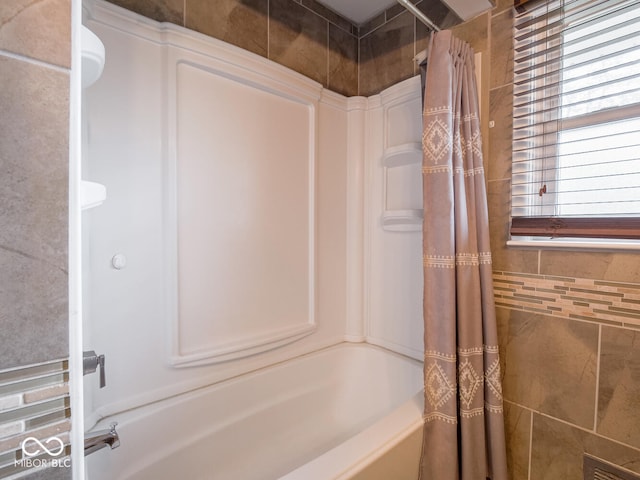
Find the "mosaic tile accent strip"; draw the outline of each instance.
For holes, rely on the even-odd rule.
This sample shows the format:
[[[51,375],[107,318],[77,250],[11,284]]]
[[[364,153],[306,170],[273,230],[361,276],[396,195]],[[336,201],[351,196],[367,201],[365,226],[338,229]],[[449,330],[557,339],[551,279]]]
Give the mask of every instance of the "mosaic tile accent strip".
[[[495,302],[497,306],[522,310],[548,315],[595,322],[604,324],[640,328],[640,284],[603,281],[588,279],[505,272],[493,272]]]
[[[67,359],[8,370],[0,371],[0,479],[44,466],[55,464],[67,469],[65,462],[69,463],[70,445],[70,428],[69,367]],[[26,453],[22,446],[28,442],[33,442],[32,449]],[[51,454],[40,448],[37,441],[50,448]]]

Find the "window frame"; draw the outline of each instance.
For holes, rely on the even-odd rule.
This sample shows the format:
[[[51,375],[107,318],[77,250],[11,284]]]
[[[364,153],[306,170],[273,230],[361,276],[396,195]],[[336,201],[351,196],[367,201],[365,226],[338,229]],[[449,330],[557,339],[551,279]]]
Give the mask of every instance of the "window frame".
[[[591,246],[591,239],[616,240],[640,240],[640,211],[637,216],[621,215],[622,216],[580,217],[573,216],[541,215],[511,216],[510,234],[512,239],[507,244],[535,243],[542,237],[549,239],[586,239]],[[640,103],[599,111],[578,116],[573,118],[563,119],[560,112],[562,105],[559,101],[553,108],[557,114],[557,128],[543,131],[543,135],[556,135],[556,141],[551,145],[543,145],[551,151],[545,150],[544,154],[545,158],[550,158],[558,164],[557,141],[561,131],[598,125],[615,121],[634,118],[640,118]],[[514,0],[514,7],[518,13],[526,13],[546,2],[542,0]],[[557,61],[562,63],[562,53]],[[529,204],[529,209],[545,207],[533,207]],[[559,92],[562,81],[557,86]],[[512,196],[511,208],[514,209]],[[553,170],[558,171],[557,166]]]

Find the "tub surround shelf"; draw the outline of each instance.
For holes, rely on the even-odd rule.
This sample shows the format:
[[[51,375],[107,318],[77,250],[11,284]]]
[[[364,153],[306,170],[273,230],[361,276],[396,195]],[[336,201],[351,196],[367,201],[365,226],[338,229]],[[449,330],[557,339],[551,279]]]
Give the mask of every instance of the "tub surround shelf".
[[[103,43],[93,32],[83,25],[81,31],[81,55],[82,59],[81,66],[82,87],[85,88],[95,83],[102,74],[104,68],[105,58],[105,48]],[[106,200],[106,187],[98,183],[86,181],[81,181],[80,192],[80,202],[82,210],[89,209],[100,205]]]
[[[421,203],[421,189],[422,177],[420,173],[422,161],[422,147],[420,142],[410,142],[393,146],[385,149],[382,159],[382,164],[384,168],[384,174],[385,208],[382,214],[382,226],[385,231],[402,232],[414,232],[422,230],[423,216],[423,209],[410,207],[419,207]]]
[[[82,69],[81,73],[82,81],[82,87],[85,88],[96,82],[101,75],[104,67],[105,59],[105,47],[101,40],[90,30],[86,27],[82,25],[81,40],[82,62]]]
[[[85,181],[81,181],[81,190],[80,194],[81,198],[81,206],[82,210],[90,209],[101,205],[106,199],[106,187],[103,185],[95,182]]]
[[[383,156],[383,165],[388,168],[404,166],[422,164],[422,148],[420,143],[416,142],[412,142],[387,148]]]
[[[383,213],[382,221],[384,230],[391,231],[406,232],[421,231],[423,222],[423,209],[413,209],[411,210],[388,210]]]

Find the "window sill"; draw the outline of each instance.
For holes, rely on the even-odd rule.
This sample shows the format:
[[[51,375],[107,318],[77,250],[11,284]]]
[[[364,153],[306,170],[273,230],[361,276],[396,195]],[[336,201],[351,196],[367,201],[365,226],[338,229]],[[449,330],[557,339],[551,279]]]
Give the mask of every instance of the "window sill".
[[[507,241],[507,246],[510,247],[536,249],[561,250],[592,251],[640,251],[640,240],[591,239],[559,238],[557,239],[528,237],[515,237]]]

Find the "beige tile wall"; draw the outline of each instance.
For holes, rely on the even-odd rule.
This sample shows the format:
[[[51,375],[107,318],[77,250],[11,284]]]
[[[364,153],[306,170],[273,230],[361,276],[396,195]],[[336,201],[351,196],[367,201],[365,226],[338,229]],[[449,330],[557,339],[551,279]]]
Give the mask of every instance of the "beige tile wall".
[[[486,40],[473,39],[477,44],[486,41],[491,60],[489,114],[482,121],[494,123],[487,136],[489,154],[486,160],[496,300],[503,366],[509,463],[512,480],[577,480],[582,478],[582,457],[585,452],[640,473],[640,331],[640,255],[627,253],[608,253],[518,249],[507,247],[510,201],[513,58],[511,49],[513,14],[510,0],[499,0],[498,5],[486,19]],[[476,35],[483,35],[482,29],[475,28]]]
[[[394,5],[363,25],[357,26],[314,0],[164,0],[108,0],[113,3],[158,21],[171,22],[225,41],[280,63],[317,81],[327,88],[347,96],[361,95],[370,96],[400,81],[415,76],[419,72],[413,60],[416,53],[427,47],[428,30],[400,5]],[[415,4],[439,26],[445,28],[458,24],[461,20],[440,0],[414,0]]]
[[[489,113],[483,120],[495,274],[529,279],[520,286],[534,288],[518,301],[499,306],[498,317],[501,340],[510,471],[513,480],[561,480],[581,478],[582,452],[588,452],[640,473],[640,374],[639,333],[627,317],[615,321],[594,310],[593,318],[574,318],[592,302],[572,299],[577,305],[562,305],[563,311],[532,311],[532,299],[549,303],[547,292],[534,281],[557,281],[590,282],[589,289],[604,290],[610,285],[598,282],[626,283],[632,293],[640,286],[640,256],[635,254],[566,252],[511,249],[506,247],[509,213],[512,106],[511,24],[513,19],[510,0],[498,0],[495,10],[454,28],[455,33],[483,53],[483,72],[490,77],[482,93]],[[119,4],[157,20],[174,22],[225,40],[289,66],[345,95],[377,93],[383,88],[416,73],[411,57],[426,45],[426,30],[399,10],[391,9],[358,31],[319,7],[313,0],[289,0],[293,5],[277,0],[268,3],[275,8],[267,15],[267,0],[222,0],[211,11],[207,0],[113,0]],[[34,225],[60,225],[66,192],[61,192],[66,164],[68,23],[62,20],[32,27],[31,21],[68,15],[69,0],[47,0],[35,3],[16,0],[0,4],[0,48],[13,54],[0,56],[0,71],[3,78],[2,113],[2,159],[25,158],[24,166],[14,161],[10,183],[5,182],[3,194],[17,209],[24,208],[15,198],[38,198],[28,215]],[[65,277],[61,230],[53,230],[52,244],[35,242],[27,253],[16,247],[0,248],[3,269],[10,268],[29,279]],[[58,315],[67,309],[59,293],[45,290],[43,303],[57,305]],[[20,294],[19,287],[4,283],[1,294],[12,298]],[[453,25],[458,22],[443,10],[441,22]],[[438,6],[422,0],[432,19]],[[28,62],[32,57],[63,69]],[[53,173],[53,182],[43,180],[41,172]],[[39,112],[34,118],[20,118],[28,111]],[[28,307],[37,312],[49,311],[37,304]],[[50,318],[33,323],[47,327]],[[360,71],[358,88],[358,52],[360,48]],[[41,39],[60,38],[57,43]],[[23,15],[35,12],[32,20]],[[327,63],[317,61],[323,55]]]
[[[15,472],[14,462],[20,454],[19,444],[25,435],[55,433],[65,436],[68,431],[68,374],[55,374],[45,381],[27,379],[20,372],[33,372],[30,365],[68,357],[68,253],[69,75],[71,51],[71,0],[5,0],[0,3],[0,175],[0,320],[0,477]],[[51,478],[71,478],[70,468],[62,468],[55,472],[43,470]]]
[[[0,177],[0,289],[0,370],[68,356],[67,295],[68,192],[69,126],[70,0],[44,0],[39,2],[12,0],[0,3],[0,130],[0,159],[2,170]]]
[[[358,29],[348,21],[313,0],[109,0],[115,4],[158,21],[174,23],[225,41],[284,65],[320,83],[324,86],[347,96],[358,95]]]
[[[401,5],[394,5],[360,27],[359,82],[359,94],[365,96],[373,95],[388,87],[419,73],[418,67],[414,61],[415,55],[427,47],[429,30]],[[447,28],[462,22],[441,0],[418,0],[413,3],[441,28]]]

